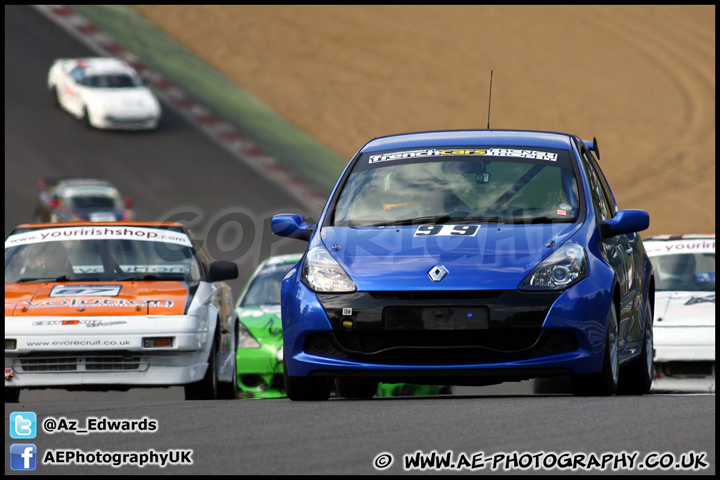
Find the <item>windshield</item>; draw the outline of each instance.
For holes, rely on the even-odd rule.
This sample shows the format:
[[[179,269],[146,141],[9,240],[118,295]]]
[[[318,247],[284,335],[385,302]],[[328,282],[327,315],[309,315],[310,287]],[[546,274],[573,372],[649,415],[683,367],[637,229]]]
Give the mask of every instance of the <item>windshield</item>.
[[[100,196],[96,195],[94,196],[88,195],[86,196],[76,196],[67,198],[66,201],[71,209],[118,209],[122,208],[122,203],[119,197],[107,196]]]
[[[89,87],[100,88],[127,88],[141,86],[142,84],[139,78],[124,74],[108,74],[104,75],[93,75],[85,76],[82,81],[82,84]]]
[[[250,285],[241,304],[242,307],[247,307],[263,305],[281,305],[281,290],[282,280],[285,275],[294,264],[288,264],[286,265],[276,265],[261,271],[254,279]]]
[[[456,148],[452,150],[435,149],[365,154],[358,161],[339,195],[333,223],[338,226],[373,226],[409,223],[482,222],[513,223],[575,222],[579,212],[578,190],[569,152],[549,149],[529,150],[491,148],[469,150]]]
[[[198,281],[202,280],[201,265],[188,237],[182,233],[165,230],[124,226],[120,227],[80,227],[49,229],[26,232],[8,237],[5,246],[5,283],[41,282],[46,281],[98,281],[161,280]],[[160,235],[168,237],[170,241],[159,241]],[[36,241],[41,238],[53,241]]]
[[[650,259],[654,269],[657,291],[715,291],[715,253],[680,253],[651,256]]]

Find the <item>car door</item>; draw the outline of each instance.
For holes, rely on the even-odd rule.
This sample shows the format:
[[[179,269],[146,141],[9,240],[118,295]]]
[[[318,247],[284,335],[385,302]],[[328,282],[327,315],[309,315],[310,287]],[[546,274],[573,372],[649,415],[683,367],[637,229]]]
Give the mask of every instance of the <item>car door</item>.
[[[63,98],[63,102],[66,108],[77,117],[81,115],[83,110],[82,91],[82,80],[84,76],[84,70],[81,66],[76,66],[69,71],[64,71],[60,77],[58,89]]]
[[[642,345],[643,333],[643,328],[640,317],[644,303],[642,299],[644,289],[643,284],[644,269],[643,262],[643,249],[640,235],[636,232],[618,235],[619,246],[624,249],[625,255],[624,259],[626,275],[627,291],[623,301],[623,309],[621,317],[620,334],[620,348],[629,355],[639,351]],[[606,197],[613,207],[613,211],[617,211],[617,205],[611,190],[597,161],[590,151],[585,151],[591,166],[595,170]]]
[[[621,300],[618,318],[619,328],[619,347],[621,357],[630,353],[626,350],[628,335],[635,324],[634,309],[633,279],[634,275],[633,258],[633,244],[630,237],[638,234],[626,235],[622,234],[610,237],[602,240],[600,248],[608,263],[615,272],[618,280]],[[590,151],[582,144],[580,150],[582,160],[581,164],[586,173],[591,191],[591,201],[599,220],[603,221],[613,218],[616,212],[617,208],[610,190]]]

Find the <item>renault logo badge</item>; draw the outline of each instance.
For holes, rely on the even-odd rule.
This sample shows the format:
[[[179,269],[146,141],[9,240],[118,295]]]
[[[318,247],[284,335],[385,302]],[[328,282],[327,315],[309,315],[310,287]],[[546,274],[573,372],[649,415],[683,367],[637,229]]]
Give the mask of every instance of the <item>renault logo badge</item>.
[[[429,278],[434,282],[439,282],[443,280],[448,274],[448,270],[444,266],[440,265],[432,268],[428,273]]]

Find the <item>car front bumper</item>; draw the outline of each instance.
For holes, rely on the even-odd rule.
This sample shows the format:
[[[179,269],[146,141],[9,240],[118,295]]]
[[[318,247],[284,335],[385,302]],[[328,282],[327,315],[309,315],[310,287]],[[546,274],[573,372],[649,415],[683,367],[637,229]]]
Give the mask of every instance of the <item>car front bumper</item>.
[[[99,385],[112,386],[158,386],[181,385],[201,380],[206,373],[211,345],[207,323],[195,315],[175,316],[159,316],[87,317],[72,324],[50,317],[6,318],[5,386],[13,388],[80,386]],[[172,338],[172,345],[167,347],[145,347],[145,339],[158,338]],[[14,348],[8,349],[8,341],[14,342]]]
[[[285,396],[283,380],[282,345],[263,344],[258,348],[237,348],[237,379],[242,398],[279,398]]]
[[[358,292],[351,294],[316,294],[299,281],[283,294],[282,318],[288,373],[292,376],[364,376],[391,383],[405,382],[433,384],[484,385],[549,375],[598,372],[602,367],[607,315],[611,300],[608,292],[588,278],[562,292],[479,291],[429,292]],[[426,318],[428,309],[439,307],[446,318],[448,306],[459,309],[451,314],[452,326],[435,325],[430,329],[413,326],[413,319]],[[388,307],[399,308],[400,315],[411,320],[401,320],[389,328]],[[457,321],[463,317],[473,316],[473,328],[466,329]],[[477,319],[476,315],[487,316],[487,326]],[[402,309],[410,309],[406,316]]]

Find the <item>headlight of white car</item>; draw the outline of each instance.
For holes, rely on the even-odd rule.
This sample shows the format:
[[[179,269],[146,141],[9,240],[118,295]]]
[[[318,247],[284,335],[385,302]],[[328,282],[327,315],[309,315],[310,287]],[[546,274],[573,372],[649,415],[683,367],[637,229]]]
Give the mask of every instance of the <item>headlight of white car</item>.
[[[357,288],[355,284],[334,258],[330,254],[324,247],[316,247],[308,252],[302,268],[302,281],[316,292],[354,292]]]
[[[519,286],[519,290],[562,290],[576,283],[587,276],[587,262],[584,249],[580,245],[574,244],[565,244],[559,248],[534,268],[532,272],[523,280]]]

